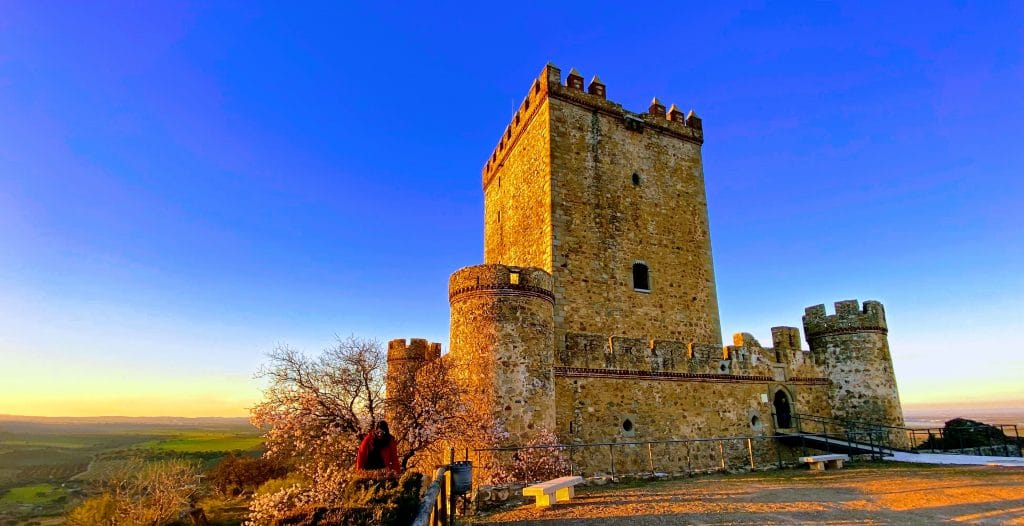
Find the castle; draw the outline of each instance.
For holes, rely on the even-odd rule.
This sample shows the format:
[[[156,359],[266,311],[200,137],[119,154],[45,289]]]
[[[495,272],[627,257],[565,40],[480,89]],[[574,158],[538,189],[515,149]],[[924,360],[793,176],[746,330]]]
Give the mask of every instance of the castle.
[[[460,269],[450,277],[450,351],[446,357],[466,364],[471,390],[484,405],[482,412],[508,433],[499,445],[525,444],[541,430],[552,430],[564,444],[760,435],[789,427],[794,414],[903,426],[903,419],[887,341],[884,307],[876,301],[839,301],[830,315],[822,304],[805,309],[803,327],[809,350],[802,349],[798,327],[772,327],[772,347],[764,347],[747,333],[734,335],[732,345],[723,346],[713,266],[701,150],[704,139],[701,118],[654,99],[646,113],[633,113],[606,98],[606,86],[595,76],[588,84],[573,68],[563,82],[560,69],[549,63],[535,81],[482,169],[485,215],[484,264]],[[440,356],[439,346],[420,340],[394,340],[388,345],[390,375],[407,374],[423,362]]]

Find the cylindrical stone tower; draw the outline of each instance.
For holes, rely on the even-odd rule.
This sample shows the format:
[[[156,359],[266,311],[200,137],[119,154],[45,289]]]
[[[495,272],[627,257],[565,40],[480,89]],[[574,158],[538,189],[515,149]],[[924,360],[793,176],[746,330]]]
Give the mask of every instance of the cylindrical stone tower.
[[[836,420],[865,422],[903,427],[904,421],[887,338],[888,331],[883,305],[876,301],[865,301],[861,310],[857,300],[835,302],[836,315],[826,315],[824,304],[808,307],[803,318],[805,334],[816,363],[823,366],[830,381],[829,399],[833,416]],[[900,445],[907,439],[901,433],[894,433],[892,437]]]
[[[510,444],[524,444],[542,429],[555,430],[555,418],[553,364],[554,334],[552,281],[550,274],[541,269],[512,267],[499,264],[487,264],[460,269],[451,276],[449,286],[451,312],[450,355],[464,370],[470,393],[472,407],[482,422],[488,420],[509,435],[504,441]]]
[[[430,343],[426,340],[414,338],[407,343],[405,339],[397,339],[389,341],[387,353],[386,394],[387,399],[385,418],[393,425],[403,420],[403,415],[395,413],[412,397],[412,391],[415,387],[416,374],[423,365],[433,360],[440,358],[441,348],[440,343]]]

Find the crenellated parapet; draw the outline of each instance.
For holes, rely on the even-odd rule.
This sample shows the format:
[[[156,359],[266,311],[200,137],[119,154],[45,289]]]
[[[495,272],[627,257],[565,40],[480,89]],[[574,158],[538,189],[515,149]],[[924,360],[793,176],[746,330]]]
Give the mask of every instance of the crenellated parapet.
[[[656,97],[646,112],[635,113],[624,109],[621,105],[607,99],[606,86],[596,74],[585,87],[584,76],[572,68],[563,84],[560,69],[549,62],[535,81],[504,131],[482,170],[483,188],[487,188],[493,177],[504,164],[505,159],[548,97],[554,98],[623,120],[628,128],[638,131],[645,129],[668,134],[696,144],[703,144],[702,119],[691,110],[686,114],[673,103],[667,110]]]
[[[864,301],[862,309],[857,299],[834,302],[835,314],[828,315],[823,304],[807,307],[803,319],[804,329],[808,343],[815,339],[823,336],[867,332],[886,334],[888,330],[886,322],[884,308],[880,302],[871,300]]]
[[[770,366],[775,360],[775,353],[773,349],[763,347],[748,333],[739,333],[734,338],[734,345],[724,347],[714,344],[657,339],[570,332],[565,334],[565,345],[557,351],[556,362],[557,367],[660,372],[673,373],[759,375],[770,375]]]
[[[441,344],[429,342],[424,339],[414,338],[408,341],[405,339],[395,339],[388,342],[387,359],[389,363],[397,361],[430,361],[441,356]]]
[[[723,346],[716,344],[574,332],[564,334],[564,344],[556,349],[555,365],[559,370],[592,371],[632,371],[638,374],[693,375],[714,375],[722,380],[732,376],[738,380],[768,377],[779,379],[797,378],[803,381],[823,381],[825,370],[814,363],[810,352],[800,348],[799,328],[791,327],[774,327],[773,332],[774,347],[765,347],[750,333],[734,333],[732,345]]]
[[[452,303],[464,296],[480,294],[535,297],[554,303],[551,275],[542,269],[531,267],[518,267],[499,264],[485,264],[462,268],[451,275],[449,282],[449,299]]]

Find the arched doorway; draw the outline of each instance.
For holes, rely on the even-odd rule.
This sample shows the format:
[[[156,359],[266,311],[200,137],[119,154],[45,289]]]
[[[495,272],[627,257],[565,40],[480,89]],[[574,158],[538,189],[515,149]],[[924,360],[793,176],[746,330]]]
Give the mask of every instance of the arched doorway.
[[[776,427],[782,429],[792,428],[792,411],[789,397],[785,390],[780,388],[775,392],[773,405],[775,414]]]

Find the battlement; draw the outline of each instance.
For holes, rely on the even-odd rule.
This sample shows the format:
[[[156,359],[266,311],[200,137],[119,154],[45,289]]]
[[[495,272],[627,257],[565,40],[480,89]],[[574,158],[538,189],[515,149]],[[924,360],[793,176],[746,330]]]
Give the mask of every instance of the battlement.
[[[451,275],[449,282],[449,297],[450,301],[464,294],[471,293],[497,293],[502,292],[513,295],[523,295],[543,297],[553,303],[552,280],[551,275],[543,269],[532,267],[518,267],[499,264],[484,264],[461,268]]]
[[[703,144],[702,120],[691,110],[686,116],[674,103],[668,110],[655,98],[646,112],[636,113],[625,110],[620,104],[607,100],[606,86],[596,74],[584,89],[583,76],[573,68],[567,76],[566,83],[562,84],[561,71],[555,64],[548,63],[534,82],[512,118],[482,169],[483,189],[487,188],[496,172],[504,165],[505,159],[548,97],[582,106],[623,120],[626,126],[637,131],[647,128],[698,144]]]
[[[388,342],[387,358],[388,362],[404,360],[413,361],[431,361],[441,356],[441,344],[429,342],[424,339],[413,338],[407,342],[406,339],[395,339]]]
[[[730,360],[739,360],[741,354],[744,361],[750,364],[767,364],[772,359],[749,334],[736,335],[739,345],[723,347],[716,344],[690,343],[678,341],[571,332],[565,334],[565,344],[556,357],[556,365],[564,367],[665,372],[680,372],[714,374],[734,374]],[[743,371],[749,371],[749,366],[742,366]]]
[[[785,326],[771,327],[773,347],[778,350],[800,350],[801,346],[800,341],[800,332],[798,328]]]
[[[887,327],[883,305],[879,302],[871,300],[864,301],[862,309],[857,299],[834,302],[835,314],[828,315],[823,304],[807,307],[803,319],[804,329],[808,342],[815,338],[835,334],[846,334],[860,332],[876,332],[887,333]]]

